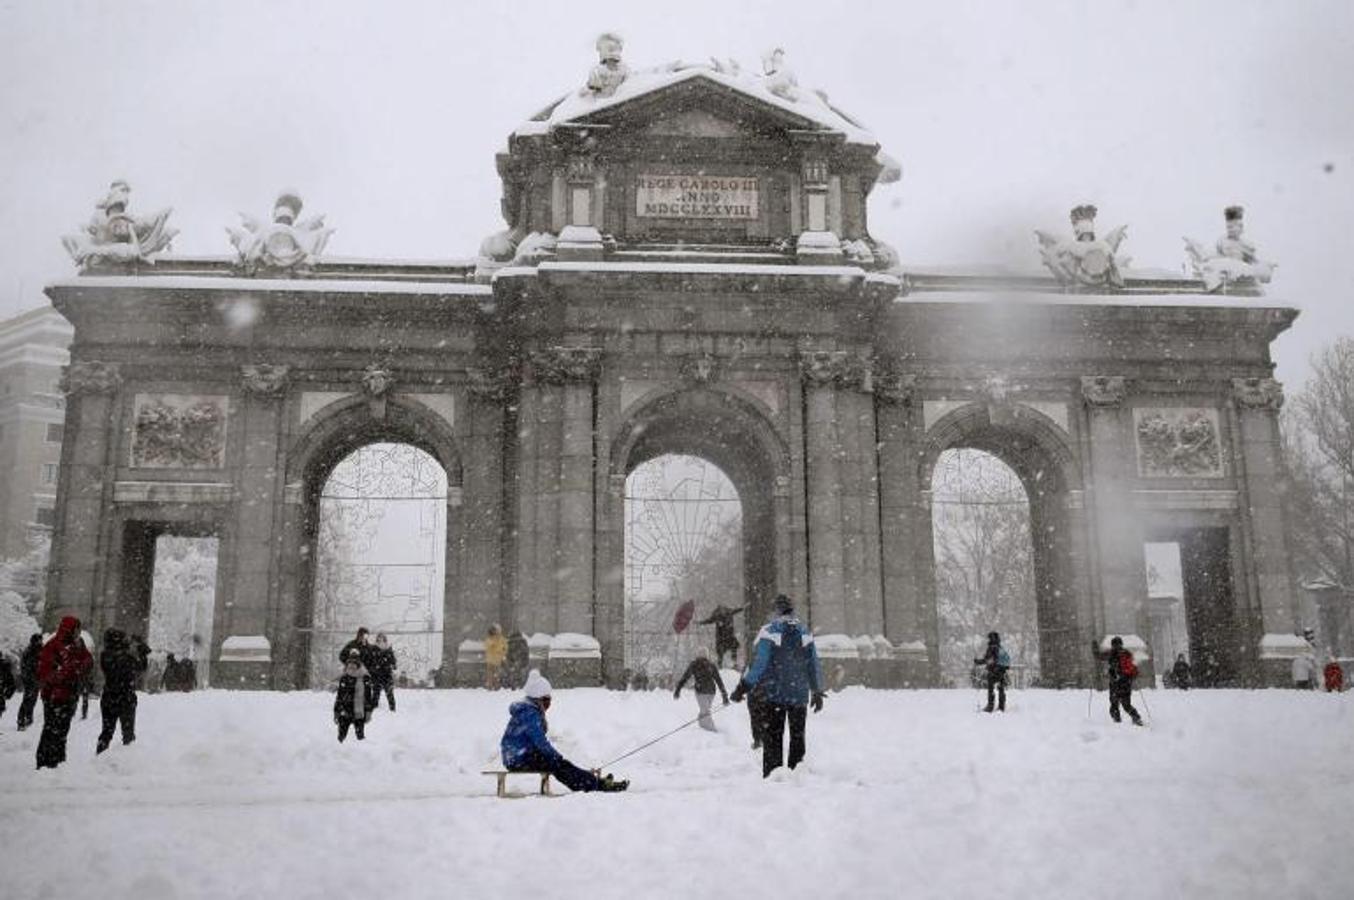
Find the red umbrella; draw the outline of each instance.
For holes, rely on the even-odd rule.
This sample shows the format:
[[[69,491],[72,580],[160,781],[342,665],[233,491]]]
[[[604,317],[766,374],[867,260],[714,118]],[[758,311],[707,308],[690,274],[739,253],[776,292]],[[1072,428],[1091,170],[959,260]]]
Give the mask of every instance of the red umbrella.
[[[695,600],[688,600],[679,606],[674,614],[673,623],[673,627],[674,633],[681,634],[688,628],[694,616],[695,608]]]

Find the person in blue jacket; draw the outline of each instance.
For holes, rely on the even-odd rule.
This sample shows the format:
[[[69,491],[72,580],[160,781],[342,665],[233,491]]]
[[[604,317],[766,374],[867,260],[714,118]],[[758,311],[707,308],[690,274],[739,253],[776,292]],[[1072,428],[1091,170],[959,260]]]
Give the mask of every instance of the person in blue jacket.
[[[502,737],[500,747],[503,764],[508,771],[548,772],[571,791],[619,792],[628,789],[629,781],[615,780],[611,774],[600,777],[569,762],[552,745],[547,737],[546,713],[551,703],[551,684],[534,668],[528,675],[525,686],[526,699],[511,704],[509,722]]]
[[[783,764],[783,736],[787,720],[790,733],[788,759],[784,761],[792,770],[805,757],[805,732],[807,708],[810,701],[815,712],[821,712],[824,699],[821,668],[812,633],[794,616],[793,605],[787,596],[780,594],[773,600],[773,618],[758,632],[753,651],[753,662],[730,698],[738,703],[754,688],[761,687],[764,693],[762,708],[760,737],[762,744],[764,778]]]

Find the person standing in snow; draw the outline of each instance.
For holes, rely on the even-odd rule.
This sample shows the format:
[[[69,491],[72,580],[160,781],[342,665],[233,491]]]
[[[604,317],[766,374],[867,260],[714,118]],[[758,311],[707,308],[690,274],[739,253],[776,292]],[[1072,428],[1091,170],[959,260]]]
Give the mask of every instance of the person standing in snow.
[[[1181,690],[1188,690],[1191,686],[1191,668],[1184,654],[1180,653],[1177,658],[1172,669],[1172,679],[1175,687]]]
[[[724,705],[728,706],[729,698],[716,665],[710,660],[708,649],[701,647],[697,649],[696,655],[679,680],[674,691],[674,699],[679,699],[681,690],[689,679],[694,679],[694,688],[698,704],[700,728],[717,732],[709,711],[717,688],[723,700]]]
[[[3,716],[7,701],[16,693],[16,680],[10,659],[0,652],[0,716]]]
[[[523,686],[530,663],[530,650],[528,641],[520,629],[515,629],[507,639],[507,650],[505,664],[505,684],[515,690]]]
[[[998,711],[1005,712],[1006,698],[1007,674],[1011,662],[1008,652],[1001,646],[999,633],[993,631],[988,634],[987,648],[983,657],[974,659],[974,665],[984,665],[987,694],[987,704],[984,712],[992,713],[994,708],[994,691],[996,695],[996,707]]]
[[[1344,676],[1342,667],[1334,655],[1329,655],[1323,671],[1323,679],[1325,691],[1338,693],[1344,691]]]
[[[365,627],[359,627],[354,638],[345,644],[339,654],[339,662],[346,665],[351,651],[355,649],[359,652],[362,665],[365,669],[370,670],[372,662],[371,658],[375,646],[368,641],[369,630]]]
[[[20,731],[24,730],[33,722],[33,713],[39,694],[40,687],[37,676],[38,659],[43,645],[42,635],[37,633],[30,636],[30,641],[20,659],[19,675],[23,693],[17,716],[16,728]]]
[[[76,711],[80,681],[93,666],[93,659],[80,638],[81,621],[71,615],[62,618],[53,637],[43,645],[38,658],[37,673],[44,714],[43,730],[36,750],[36,768],[41,769],[46,767],[55,768],[66,760],[66,743],[72,720]]]
[[[1311,652],[1304,652],[1293,658],[1291,670],[1294,689],[1303,690],[1315,690],[1317,682],[1317,668],[1314,656]]]
[[[347,656],[343,673],[340,677],[333,710],[335,723],[338,727],[337,739],[341,744],[346,738],[350,727],[354,730],[357,740],[364,740],[365,725],[369,721],[377,698],[374,684],[362,662],[360,649],[352,648]]]
[[[489,628],[484,645],[485,667],[485,688],[491,690],[497,690],[501,685],[501,672],[508,653],[508,640],[503,636],[501,626],[493,623]]]
[[[742,612],[747,606],[730,609],[718,604],[706,618],[698,621],[698,625],[714,624],[716,636],[716,664],[723,666],[726,653],[729,658],[729,666],[737,663],[737,652],[741,644],[737,639],[733,623],[734,616]]]
[[[378,706],[383,692],[390,712],[395,712],[396,706],[393,691],[394,675],[397,663],[395,654],[385,633],[378,633],[372,650],[369,670],[375,696],[374,706]]]
[[[821,668],[812,633],[794,616],[793,605],[787,596],[780,594],[773,601],[773,618],[759,631],[753,650],[753,663],[740,681],[730,699],[739,703],[754,687],[763,686],[765,694],[761,718],[761,734],[764,778],[785,762],[793,770],[806,754],[805,732],[808,706],[810,701],[815,712],[821,712],[824,699]],[[788,760],[783,758],[783,738],[787,720],[790,732]]]
[[[533,669],[527,676],[525,687],[525,699],[511,704],[509,722],[501,739],[500,748],[502,762],[508,771],[548,772],[572,792],[619,792],[627,789],[630,782],[616,779],[610,774],[600,777],[575,765],[563,757],[548,740],[546,713],[551,704],[552,686],[538,671]]]
[[[135,722],[137,706],[136,682],[148,666],[149,648],[142,643],[133,644],[120,629],[110,628],[105,631],[99,662],[104,678],[104,688],[100,700],[102,728],[96,744],[96,755],[106,751],[115,732],[120,722],[122,731],[122,742],[125,746],[135,741]]]
[[[1111,648],[1107,656],[1107,671],[1109,682],[1110,716],[1116,723],[1121,721],[1120,708],[1128,713],[1134,725],[1142,726],[1143,721],[1131,702],[1133,684],[1138,672],[1132,652],[1124,649],[1122,637],[1116,636],[1111,639]]]
[[[94,686],[93,667],[80,679],[78,688],[80,715],[82,721],[87,719],[88,715],[89,700]],[[87,651],[82,638],[78,640],[80,648]]]

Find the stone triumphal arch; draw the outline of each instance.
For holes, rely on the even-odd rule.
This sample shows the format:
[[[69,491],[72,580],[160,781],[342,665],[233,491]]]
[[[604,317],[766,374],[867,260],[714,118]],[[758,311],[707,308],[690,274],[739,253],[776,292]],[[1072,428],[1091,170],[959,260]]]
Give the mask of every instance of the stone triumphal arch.
[[[899,170],[862,126],[790,77],[782,54],[769,56],[760,75],[719,64],[629,72],[614,42],[603,42],[603,59],[584,84],[516,129],[498,160],[506,225],[469,264],[344,261],[324,256],[328,230],[285,191],[270,218],[232,232],[232,257],[166,256],[167,217],[130,215],[130,187],[118,181],[85,231],[66,241],[82,272],[47,288],[55,307],[76,326],[50,577],[50,616],[72,610],[97,629],[144,625],[155,535],[213,535],[220,543],[211,656],[215,683],[286,688],[304,683],[319,491],[335,463],[356,448],[382,440],[412,444],[447,471],[444,679],[477,684],[478,640],[493,621],[530,633],[534,659],[561,683],[617,683],[622,662],[624,482],[637,465],[666,453],[698,455],[728,474],[744,504],[744,596],[701,601],[748,604],[754,627],[778,591],[796,597],[837,677],[888,685],[929,684],[937,677],[937,624],[929,486],[937,457],[953,447],[987,450],[1014,469],[1030,498],[1043,678],[1052,685],[1084,684],[1095,678],[1094,650],[1121,633],[1149,664],[1152,651],[1143,543],[1179,542],[1195,653],[1211,657],[1215,683],[1259,683],[1280,670],[1295,615],[1279,487],[1277,408],[1269,345],[1297,313],[1260,295],[1270,270],[1241,235],[1239,209],[1216,252],[1191,243],[1195,278],[1121,268],[1122,228],[1097,238],[1092,207],[1076,207],[1068,236],[1038,233],[1046,271],[998,276],[908,268],[867,229],[867,197]]]

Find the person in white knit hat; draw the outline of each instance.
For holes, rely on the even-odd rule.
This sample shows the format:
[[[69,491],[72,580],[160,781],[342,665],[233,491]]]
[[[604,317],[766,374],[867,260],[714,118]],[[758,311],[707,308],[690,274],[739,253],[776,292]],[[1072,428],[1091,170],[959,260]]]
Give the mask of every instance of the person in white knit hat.
[[[600,777],[569,762],[552,745],[546,736],[548,728],[546,714],[551,702],[552,686],[536,669],[529,671],[524,690],[527,698],[510,705],[510,720],[501,739],[501,756],[505,768],[510,771],[548,772],[571,791],[619,792],[628,789],[629,781],[615,780],[611,774]]]

